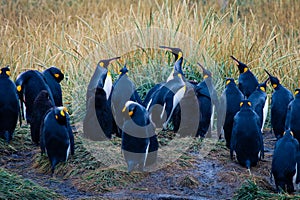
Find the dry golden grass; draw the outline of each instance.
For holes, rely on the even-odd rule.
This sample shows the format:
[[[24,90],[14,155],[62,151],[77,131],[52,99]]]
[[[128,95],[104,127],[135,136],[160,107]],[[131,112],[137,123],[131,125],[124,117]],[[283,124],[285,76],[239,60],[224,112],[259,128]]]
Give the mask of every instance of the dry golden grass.
[[[188,77],[202,80],[195,63],[199,61],[203,63],[214,72],[217,86],[221,91],[224,77],[237,77],[239,73],[228,56],[233,55],[248,64],[262,82],[267,76],[263,71],[263,67],[281,78],[282,82],[292,90],[298,87],[300,56],[300,24],[296,17],[300,10],[297,0],[256,1],[252,0],[243,1],[237,0],[202,1],[198,0],[182,1],[163,0],[149,1],[133,0],[113,1],[95,1],[91,0],[61,1],[13,0],[15,1],[3,1],[0,5],[1,19],[0,32],[0,62],[1,66],[9,64],[13,71],[13,79],[22,71],[33,68],[40,69],[54,65],[62,68],[68,79],[62,82],[65,102],[70,102],[70,109],[77,120],[81,120],[84,107],[79,105],[84,105],[86,87],[98,60],[118,55],[124,56],[119,62],[109,69],[116,75],[119,67],[127,61],[131,76],[143,93],[155,82],[165,79],[170,68],[163,67],[173,61],[171,57],[162,50],[158,50],[158,45],[167,45],[181,47],[189,62],[186,69]],[[136,45],[146,48],[143,52]]]

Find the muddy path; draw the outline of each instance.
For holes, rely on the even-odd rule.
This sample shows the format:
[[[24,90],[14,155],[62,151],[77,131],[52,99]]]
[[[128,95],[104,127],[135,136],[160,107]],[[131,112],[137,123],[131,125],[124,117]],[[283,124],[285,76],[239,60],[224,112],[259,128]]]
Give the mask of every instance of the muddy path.
[[[80,179],[80,175],[67,177],[60,175],[51,176],[50,173],[43,173],[36,169],[35,155],[40,153],[39,148],[35,146],[25,151],[16,151],[2,156],[0,160],[0,166],[7,170],[18,174],[42,186],[50,189],[67,199],[88,199],[92,198],[103,199],[232,199],[236,191],[246,179],[253,178],[262,185],[272,190],[275,184],[270,182],[270,171],[273,147],[275,142],[273,135],[269,132],[264,132],[264,140],[266,152],[264,160],[257,165],[259,166],[251,168],[251,176],[246,169],[242,167],[235,161],[230,160],[229,155],[229,151],[221,141],[203,158],[198,152],[193,149],[188,150],[184,158],[179,159],[165,167],[156,171],[148,173],[142,178],[136,182],[130,183],[124,186],[111,187],[107,192],[97,192],[91,191],[90,186],[78,187],[78,179]]]

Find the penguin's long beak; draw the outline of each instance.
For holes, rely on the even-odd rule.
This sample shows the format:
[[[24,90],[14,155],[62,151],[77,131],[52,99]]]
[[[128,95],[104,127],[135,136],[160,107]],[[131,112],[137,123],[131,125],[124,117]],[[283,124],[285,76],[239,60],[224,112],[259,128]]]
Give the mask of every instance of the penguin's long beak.
[[[230,57],[235,61],[238,66],[240,63],[240,61],[233,56],[231,55]]]
[[[264,71],[270,76],[268,77],[272,77],[272,76],[265,68]]]
[[[117,60],[121,58],[120,56],[116,57],[113,58],[109,59],[108,60],[109,64],[110,63],[115,60]]]

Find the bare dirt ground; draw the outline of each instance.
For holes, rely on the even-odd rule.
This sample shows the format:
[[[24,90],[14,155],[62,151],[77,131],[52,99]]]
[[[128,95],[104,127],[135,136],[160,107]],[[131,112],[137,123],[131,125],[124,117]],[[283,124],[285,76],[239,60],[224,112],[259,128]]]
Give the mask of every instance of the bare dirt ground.
[[[246,169],[242,167],[235,161],[230,160],[229,154],[229,150],[225,148],[224,142],[218,142],[208,155],[202,158],[196,148],[192,148],[176,161],[163,168],[153,172],[146,173],[136,181],[127,183],[126,185],[112,186],[106,190],[95,190],[97,184],[101,185],[101,182],[93,182],[96,177],[91,177],[90,181],[84,178],[84,173],[78,173],[74,176],[70,175],[66,176],[59,173],[51,176],[49,171],[44,172],[38,169],[36,159],[36,155],[40,153],[40,149],[36,146],[32,145],[27,149],[20,151],[1,151],[0,166],[11,172],[17,173],[23,177],[52,190],[59,194],[64,198],[69,199],[87,199],[91,198],[104,199],[232,199],[236,191],[246,179],[251,179],[260,185],[274,191],[274,183],[270,183],[270,172],[273,149],[275,141],[273,135],[267,131],[264,133],[265,157],[256,167],[251,168],[251,176]],[[68,166],[74,168],[75,164]],[[74,157],[68,162],[73,162]],[[88,172],[94,169],[87,169]]]

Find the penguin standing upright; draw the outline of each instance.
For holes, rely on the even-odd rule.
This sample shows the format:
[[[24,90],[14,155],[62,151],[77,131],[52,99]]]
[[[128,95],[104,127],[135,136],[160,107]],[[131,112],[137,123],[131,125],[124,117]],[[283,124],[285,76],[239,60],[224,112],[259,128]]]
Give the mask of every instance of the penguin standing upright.
[[[209,93],[212,105],[212,112],[210,122],[210,127],[208,131],[211,132],[212,127],[213,129],[214,115],[215,113],[218,114],[219,106],[219,101],[217,92],[213,83],[212,73],[207,69],[205,69],[199,62],[198,64],[201,68],[203,72],[203,78],[206,86],[207,86]]]
[[[61,70],[53,66],[43,71],[42,73],[45,78],[46,82],[48,85],[52,93],[55,105],[56,106],[63,106],[62,93],[60,82],[64,79],[64,75],[61,71]]]
[[[288,108],[285,126],[287,128],[285,129],[289,129],[294,133],[294,137],[298,140],[299,143],[300,139],[300,89],[298,89],[300,88],[296,89],[294,93],[295,95],[295,99],[291,101],[288,107]]]
[[[32,119],[33,105],[33,103],[35,99],[42,90],[46,90],[48,92],[50,100],[54,103],[54,99],[51,90],[45,80],[43,76],[39,71],[35,70],[29,70],[20,74],[17,78],[15,82],[21,104],[22,111],[24,111],[23,109],[23,105],[24,103],[26,108],[25,110],[27,123],[31,123]]]
[[[14,83],[9,78],[11,74],[9,66],[0,69],[0,97],[1,95],[0,102],[0,137],[4,137],[4,138],[8,144],[12,138],[14,130],[15,130],[20,110],[17,93],[16,87]]]
[[[283,134],[285,130],[285,124],[288,106],[291,101],[293,100],[293,96],[291,92],[286,88],[280,84],[280,82],[278,78],[273,76],[266,70],[265,71],[269,76],[271,84],[274,90],[272,94],[271,105],[271,123],[276,139],[280,138]]]
[[[230,56],[234,61],[238,67],[240,74],[238,80],[238,86],[241,91],[245,96],[247,98],[254,92],[258,85],[259,84],[257,79],[254,75],[250,70],[247,65],[243,63],[238,60],[233,56]]]
[[[86,114],[83,121],[83,128],[84,136],[92,140],[101,140],[110,139],[112,135],[113,131],[113,118],[110,101],[112,90],[113,88],[111,75],[107,68],[110,63],[120,58],[121,57],[115,57],[113,58],[99,61],[87,89],[86,100]]]
[[[133,101],[127,101],[122,111],[124,113],[128,115],[128,116],[122,127],[122,149],[128,168],[128,173],[135,169],[140,171],[144,171],[146,165],[150,166],[151,165],[155,164],[157,156],[158,144],[155,132],[155,128],[151,121],[150,122],[149,114],[145,108],[138,103]]]
[[[240,111],[236,114],[234,118],[234,122],[232,132],[230,154],[232,160],[234,151],[236,153],[236,157],[238,161],[241,165],[246,167],[250,171],[251,166],[256,166],[259,160],[264,157],[263,139],[260,126],[260,121],[259,117],[256,113],[252,108],[250,100],[243,100],[240,105],[241,107]]]
[[[150,116],[154,123],[157,128],[162,128],[166,129],[168,124],[175,115],[174,111],[178,105],[181,100],[184,96],[186,89],[186,85],[184,75],[182,70],[183,56],[181,49],[169,47],[161,46],[159,47],[165,49],[172,52],[175,57],[175,61],[173,69],[170,75],[165,83],[154,92],[147,106],[148,111],[150,112]],[[179,127],[179,124],[174,124],[174,127]],[[175,121],[179,123],[181,121]]]
[[[230,148],[231,141],[231,137],[234,119],[235,114],[240,110],[240,103],[243,99],[243,95],[236,85],[234,79],[232,78],[227,78],[226,80],[226,84],[225,89],[222,94],[220,101],[220,107],[218,117],[217,125],[219,130],[223,129],[227,147]],[[219,133],[220,135],[220,139],[221,137],[221,133]]]
[[[40,144],[41,150],[41,154],[47,153],[48,156],[51,163],[51,170],[53,175],[55,167],[59,162],[67,161],[70,151],[73,156],[74,152],[74,138],[72,130],[70,126],[69,117],[68,112],[67,114],[66,108],[62,107],[53,107],[47,112],[43,121],[41,125],[41,139]]]
[[[111,98],[111,106],[114,119],[116,123],[117,128],[117,136],[121,136],[121,130],[126,119],[127,115],[122,112],[122,110],[126,102],[130,100],[131,101],[136,102],[140,104],[142,104],[142,102],[136,90],[135,84],[131,81],[127,74],[128,70],[125,63],[123,68],[120,70],[120,74],[118,78],[115,82],[113,86],[113,90]]]
[[[278,192],[284,191],[290,193],[294,192],[294,184],[298,183],[300,182],[299,171],[300,167],[299,158],[299,144],[297,140],[293,136],[292,131],[286,130],[282,138],[279,138],[275,145],[275,148],[272,161],[272,167],[271,172],[274,177],[275,181],[276,188]]]
[[[257,113],[260,118],[261,127],[261,131],[263,131],[264,124],[267,116],[268,110],[268,98],[266,93],[266,89],[267,83],[269,79],[268,79],[262,83],[260,83],[255,91],[250,95],[248,99],[251,103],[254,111]]]
[[[32,121],[30,125],[31,134],[31,138],[32,140],[35,144],[39,144],[40,140],[40,129],[42,121],[44,118],[44,117],[48,110],[54,106],[55,106],[49,97],[49,93],[45,90],[42,90],[39,94],[35,99],[33,105]]]

